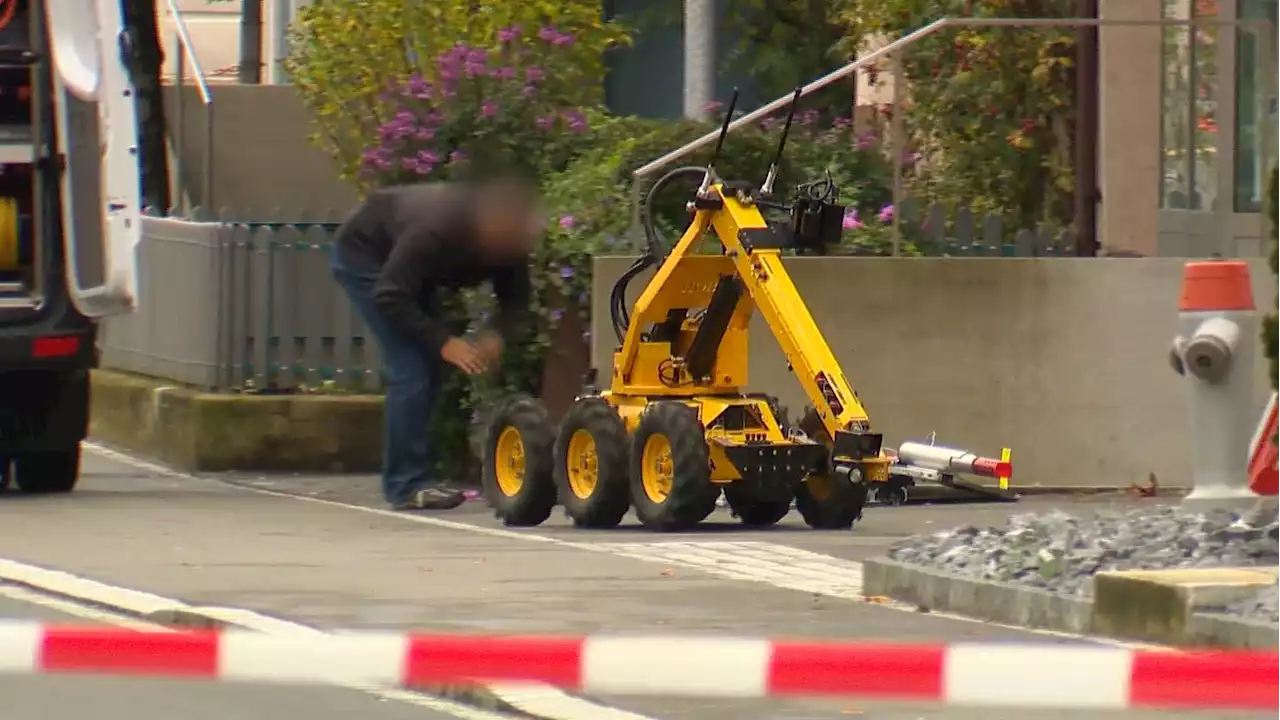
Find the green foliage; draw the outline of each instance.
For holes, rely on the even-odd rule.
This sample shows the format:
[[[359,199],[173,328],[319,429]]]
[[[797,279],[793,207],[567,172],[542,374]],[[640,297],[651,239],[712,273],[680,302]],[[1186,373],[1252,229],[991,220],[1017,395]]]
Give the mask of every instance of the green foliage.
[[[1271,229],[1271,242],[1270,265],[1273,273],[1280,273],[1280,237],[1280,220],[1277,216],[1280,203],[1280,179],[1277,168],[1273,167],[1269,183],[1268,198],[1268,213]],[[1265,317],[1263,331],[1264,351],[1270,362],[1270,377],[1274,390],[1280,382],[1280,333],[1278,315],[1280,308]]]
[[[456,43],[490,50],[500,48],[499,31],[518,27],[522,35],[535,35],[548,28],[572,39],[544,70],[551,83],[547,89],[554,102],[564,106],[591,105],[600,101],[605,68],[602,54],[606,49],[629,41],[625,30],[616,24],[602,22],[599,0],[538,0],[476,3],[462,0],[444,0],[428,3],[406,3],[401,0],[319,0],[301,9],[290,31],[290,54],[285,66],[317,126],[316,141],[333,154],[342,177],[356,181],[360,176],[363,153],[377,143],[379,127],[393,118],[395,98],[387,98],[387,89],[403,84],[416,74],[431,83],[439,78],[435,60]]]
[[[903,112],[910,147],[919,154],[922,169],[910,187],[910,195],[926,201],[968,206],[978,213],[1002,213],[1014,227],[1069,223],[1072,215],[1074,180],[1072,140],[1074,136],[1074,37],[1072,29],[1016,28],[962,28],[938,32],[909,47],[903,54],[906,101],[892,112]],[[900,37],[946,16],[1005,17],[1073,17],[1076,3],[1068,0],[832,0],[831,6],[848,31],[843,47],[849,51]]]

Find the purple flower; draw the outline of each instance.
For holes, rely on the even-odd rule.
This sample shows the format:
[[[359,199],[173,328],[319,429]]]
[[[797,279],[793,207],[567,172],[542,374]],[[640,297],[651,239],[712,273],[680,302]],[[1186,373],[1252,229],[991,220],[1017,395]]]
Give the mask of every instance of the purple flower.
[[[832,121],[832,129],[837,130],[843,130],[851,126],[852,122],[849,118],[837,117]]]
[[[557,28],[553,26],[543,26],[538,33],[538,38],[546,42],[551,42],[560,34]]]
[[[587,121],[585,115],[579,111],[570,111],[563,114],[569,129],[573,132],[584,132],[587,128]]]
[[[519,37],[520,31],[520,26],[511,26],[509,27],[500,29],[497,34],[498,40],[503,43],[509,43],[514,41]]]
[[[564,215],[559,218],[559,225],[562,230],[572,230],[576,225],[576,218],[571,215]]]
[[[534,83],[544,78],[545,74],[542,68],[534,66],[535,67],[529,67],[525,69],[525,78],[527,82]]]
[[[437,154],[429,150],[423,150],[417,153],[417,158],[421,163],[433,165],[439,162],[440,158]]]
[[[574,43],[574,39],[571,35],[565,34],[560,34],[551,40],[551,43],[556,46],[566,47],[570,46]]]
[[[420,99],[430,99],[432,92],[431,86],[421,75],[415,74],[409,80],[406,84],[404,89],[405,93]]]
[[[855,144],[855,149],[862,151],[870,149],[875,143],[875,135],[871,132],[865,132],[858,135]]]
[[[535,125],[540,130],[546,131],[550,130],[554,127],[556,119],[555,117],[547,116],[540,116],[535,119]]]
[[[815,123],[819,116],[819,111],[811,109],[799,113],[795,119],[796,122],[802,125],[809,125]]]
[[[496,79],[505,80],[510,80],[515,78],[517,73],[516,69],[511,67],[499,67],[490,71],[490,75]]]
[[[561,268],[560,272],[560,276],[562,280],[571,280],[574,276],[574,269],[570,266],[565,265]]]
[[[714,114],[718,114],[722,108],[723,104],[717,101],[713,101],[704,106],[703,110],[707,113]]]
[[[920,158],[920,154],[917,152],[908,150],[903,152],[902,161],[905,166],[913,166]]]
[[[483,117],[490,118],[494,116],[498,113],[499,108],[497,104],[493,102],[486,102],[482,104],[480,111]]]
[[[549,315],[550,318],[553,323],[558,323],[563,319],[564,315],[564,310],[557,309],[552,311]]]
[[[863,227],[863,224],[860,220],[856,208],[850,208],[845,212],[842,222],[842,228],[845,230],[851,230]]]
[[[886,204],[879,212],[877,217],[880,222],[886,224],[890,223],[893,221],[895,213],[895,207],[891,204]]]
[[[522,93],[524,97],[529,98],[533,97],[537,92],[537,86],[530,84],[524,86]]]
[[[465,152],[458,150],[450,152],[448,160],[450,164],[458,164],[466,162],[469,158]]]
[[[432,128],[424,126],[419,126],[414,132],[413,138],[422,141],[427,141],[433,139],[435,135],[435,130]]]

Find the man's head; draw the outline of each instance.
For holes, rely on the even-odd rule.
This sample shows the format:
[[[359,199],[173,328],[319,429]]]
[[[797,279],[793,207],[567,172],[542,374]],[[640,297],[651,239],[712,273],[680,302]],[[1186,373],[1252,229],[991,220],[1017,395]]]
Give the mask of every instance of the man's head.
[[[513,260],[521,258],[531,253],[544,225],[537,188],[532,182],[516,178],[504,178],[480,182],[474,189],[477,239],[486,255],[499,260]]]

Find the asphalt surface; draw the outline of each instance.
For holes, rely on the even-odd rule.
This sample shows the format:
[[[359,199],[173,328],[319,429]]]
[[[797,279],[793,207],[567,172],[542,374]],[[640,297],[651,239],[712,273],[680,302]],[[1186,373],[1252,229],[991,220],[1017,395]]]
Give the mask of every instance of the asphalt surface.
[[[577,532],[559,516],[538,529],[503,530],[479,502],[427,517],[381,512],[374,477],[177,477],[88,453],[82,489],[67,497],[0,496],[0,556],[197,604],[239,607],[324,628],[393,628],[457,632],[578,634],[592,632],[698,633],[931,643],[989,640],[1007,642],[1079,642],[866,602],[862,597],[859,560],[879,554],[897,537],[970,522],[999,524],[1009,513],[1063,506],[1073,511],[1134,500],[1097,497],[1081,503],[1037,499],[1020,504],[946,505],[879,509],[851,532],[823,533],[806,530],[794,517],[774,531],[746,532],[722,512],[695,533],[653,535],[630,525],[610,532]],[[290,717],[290,712],[323,718],[366,712],[360,702],[403,717],[442,717],[416,707],[395,707],[352,692],[241,687],[228,696],[218,687],[77,679],[76,699],[54,679],[25,698],[57,697],[56,708],[107,709],[95,699],[117,685],[136,719],[138,699],[160,692],[166,717]],[[1113,713],[960,708],[851,701],[697,700],[656,697],[611,697],[598,700],[658,720],[833,720],[857,716],[882,720],[1014,720],[1230,718],[1239,714]],[[47,717],[62,720],[61,713],[33,714],[0,712],[0,717]],[[187,712],[184,693],[208,693]]]
[[[455,716],[353,690],[326,688],[306,688],[125,678],[54,676],[0,676],[0,717],[11,720],[241,720],[458,720]],[[0,618],[32,620],[47,623],[84,625],[105,623],[7,596],[6,588],[0,585]]]

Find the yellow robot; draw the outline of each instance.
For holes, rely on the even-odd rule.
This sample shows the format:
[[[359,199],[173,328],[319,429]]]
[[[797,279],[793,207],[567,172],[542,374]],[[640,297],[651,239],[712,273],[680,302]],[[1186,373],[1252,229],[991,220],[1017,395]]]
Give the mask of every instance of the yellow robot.
[[[893,460],[882,451],[882,435],[871,430],[868,416],[783,266],[783,250],[820,254],[840,237],[844,210],[829,179],[799,187],[791,203],[780,202],[771,192],[791,121],[789,116],[764,185],[720,180],[714,169],[735,103],[731,102],[710,164],[673,170],[656,182],[646,198],[644,217],[650,251],[622,276],[612,292],[611,312],[619,341],[606,391],[587,388],[553,429],[540,402],[523,397],[510,400],[495,415],[488,434],[484,466],[484,495],[497,516],[510,526],[530,526],[544,522],[558,503],[579,528],[616,527],[630,508],[645,527],[656,530],[682,530],[698,524],[713,511],[722,492],[731,511],[746,524],[760,526],[779,522],[794,503],[809,527],[847,530],[861,515],[870,483],[887,481]],[[747,393],[748,322],[759,310],[813,406],[796,427],[791,425],[770,396]],[[667,253],[653,225],[652,199],[674,180],[694,176],[702,181],[689,207],[694,217],[683,235]],[[634,277],[656,264],[656,271],[628,314],[625,288]],[[708,233],[718,239],[718,253],[695,254],[695,248]],[[763,213],[787,218],[770,222]]]

